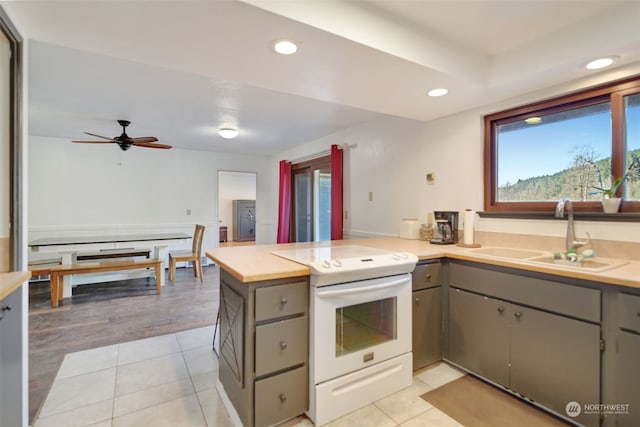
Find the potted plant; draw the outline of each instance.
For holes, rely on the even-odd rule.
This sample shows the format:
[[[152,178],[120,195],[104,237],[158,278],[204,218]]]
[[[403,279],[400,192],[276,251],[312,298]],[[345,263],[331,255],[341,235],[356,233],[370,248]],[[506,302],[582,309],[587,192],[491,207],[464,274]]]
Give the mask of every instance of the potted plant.
[[[640,161],[637,157],[633,157],[631,163],[626,172],[623,176],[614,178],[612,175],[611,180],[611,184],[609,188],[605,188],[603,184],[602,174],[598,166],[592,163],[596,168],[600,185],[599,187],[592,187],[603,195],[602,204],[604,213],[617,213],[622,199],[616,196],[618,189],[624,181],[626,181],[632,177],[635,171],[640,169]]]

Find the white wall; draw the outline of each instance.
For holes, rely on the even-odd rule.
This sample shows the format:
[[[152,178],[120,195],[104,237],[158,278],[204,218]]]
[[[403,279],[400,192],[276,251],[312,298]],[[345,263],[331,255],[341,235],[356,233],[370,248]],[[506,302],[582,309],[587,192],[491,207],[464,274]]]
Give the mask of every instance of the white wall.
[[[175,149],[168,150],[132,149],[123,153],[116,145],[73,144],[67,139],[48,138],[29,136],[29,240],[56,235],[74,235],[182,231],[192,234],[195,222],[207,225],[204,248],[218,246],[217,210],[218,198],[218,170],[241,170],[257,174],[257,204],[270,205],[262,200],[270,195],[267,181],[262,179],[266,163],[262,157]],[[257,226],[257,237],[270,235],[269,224],[264,221]]]
[[[504,109],[555,96],[613,79],[617,79],[640,72],[637,64],[626,69],[618,69],[598,77],[572,82],[502,103],[454,115],[426,123],[403,119],[386,117],[366,123],[280,153],[272,158],[273,168],[277,168],[277,162],[282,159],[289,160],[325,150],[332,144],[345,145],[344,208],[349,214],[344,223],[345,234],[355,236],[398,235],[402,217],[415,217],[426,222],[427,212],[435,210],[447,210],[462,211],[467,208],[479,211],[483,210],[483,116]],[[555,236],[563,236],[566,231],[566,221],[481,219],[477,224],[476,230]],[[635,223],[596,222],[577,221],[576,232],[581,239],[587,230],[594,239],[640,241],[640,227]],[[435,184],[427,185],[425,176],[427,172],[435,172]],[[373,201],[368,200],[368,193],[373,191]],[[277,174],[274,179],[277,198]],[[278,217],[273,217],[271,222],[276,223]]]
[[[231,240],[233,235],[233,200],[255,200],[256,196],[256,177],[255,173],[251,173],[230,171],[219,171],[218,178],[218,200],[219,226],[227,226],[228,240]],[[261,215],[258,209],[256,209],[256,215]]]

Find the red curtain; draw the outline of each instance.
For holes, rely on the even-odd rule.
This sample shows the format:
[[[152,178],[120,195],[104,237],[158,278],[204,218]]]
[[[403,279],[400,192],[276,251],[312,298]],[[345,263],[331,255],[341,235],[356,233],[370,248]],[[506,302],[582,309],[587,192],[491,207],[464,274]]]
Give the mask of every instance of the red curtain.
[[[343,189],[342,185],[343,179],[343,150],[338,147],[338,145],[332,145],[331,148],[331,240],[341,240],[343,237]]]
[[[283,159],[280,163],[279,196],[278,215],[277,243],[289,243],[290,213],[291,215],[291,163]]]

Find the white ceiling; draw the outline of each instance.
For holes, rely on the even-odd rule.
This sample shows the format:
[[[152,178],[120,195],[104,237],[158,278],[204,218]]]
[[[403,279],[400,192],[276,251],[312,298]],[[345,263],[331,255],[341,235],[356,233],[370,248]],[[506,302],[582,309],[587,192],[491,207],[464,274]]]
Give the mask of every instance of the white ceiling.
[[[385,115],[426,121],[590,75],[583,65],[593,57],[618,54],[617,67],[640,62],[640,1],[527,0],[497,1],[471,0],[370,0],[366,1],[312,0],[182,1],[28,1],[0,2],[25,39],[29,39],[29,134],[74,139],[89,139],[83,131],[114,137],[120,133],[116,119],[131,119],[130,136],[157,136],[161,142],[180,148],[267,155]],[[286,58],[271,52],[272,41],[285,37],[299,42],[300,51]],[[236,140],[224,140],[215,133],[219,126],[238,126],[241,135]],[[434,87],[448,87],[449,95],[432,99],[424,94]]]

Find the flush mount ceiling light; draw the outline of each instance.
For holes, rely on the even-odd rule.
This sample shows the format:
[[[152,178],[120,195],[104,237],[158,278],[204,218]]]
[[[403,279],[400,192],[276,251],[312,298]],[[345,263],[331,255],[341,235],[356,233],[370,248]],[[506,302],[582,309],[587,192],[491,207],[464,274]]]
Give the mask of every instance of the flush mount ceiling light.
[[[432,97],[437,97],[445,95],[448,93],[448,90],[444,88],[437,88],[429,91],[427,94]]]
[[[529,117],[524,120],[525,122],[526,123],[530,125],[534,124],[538,124],[542,122],[542,118],[538,117]]]
[[[590,62],[586,65],[586,68],[592,70],[604,68],[612,64],[617,58],[616,56],[608,56],[610,57],[605,57],[596,59]]]
[[[276,52],[282,55],[290,55],[296,53],[299,47],[293,41],[284,39],[283,40],[279,40],[275,43],[273,47]]]
[[[232,139],[238,136],[239,132],[237,129],[231,128],[220,128],[218,132],[219,135],[223,138],[228,139]]]

